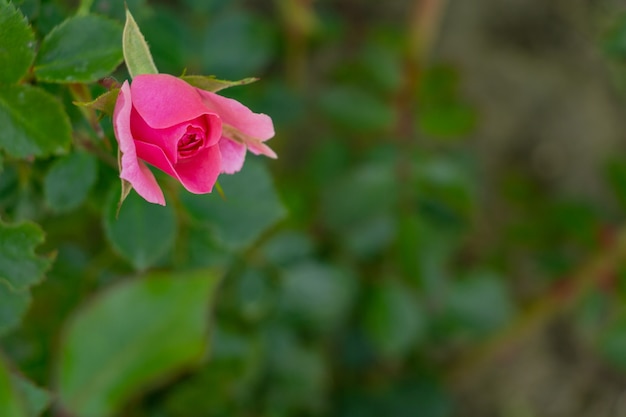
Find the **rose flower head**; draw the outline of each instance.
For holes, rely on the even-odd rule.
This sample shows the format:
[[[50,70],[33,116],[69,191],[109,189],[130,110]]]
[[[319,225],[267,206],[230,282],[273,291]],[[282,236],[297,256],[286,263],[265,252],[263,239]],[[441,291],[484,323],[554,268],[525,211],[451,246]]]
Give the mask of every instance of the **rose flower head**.
[[[197,194],[210,193],[220,173],[233,174],[242,168],[247,150],[274,158],[276,154],[263,142],[274,136],[274,126],[269,116],[255,113],[237,101],[193,86],[181,79],[168,74],[142,74],[134,77],[131,83],[124,81],[117,99],[113,115],[113,127],[121,152],[120,177],[129,182],[139,195],[151,203],[165,204],[163,193],[146,162],[175,178],[189,191]]]

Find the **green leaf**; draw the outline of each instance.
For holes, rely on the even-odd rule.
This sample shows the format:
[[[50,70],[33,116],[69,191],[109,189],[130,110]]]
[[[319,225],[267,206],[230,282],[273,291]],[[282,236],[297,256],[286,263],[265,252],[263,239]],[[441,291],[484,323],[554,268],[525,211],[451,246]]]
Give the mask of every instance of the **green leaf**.
[[[18,225],[9,225],[5,224],[0,221],[0,281],[8,283],[11,288],[16,291],[21,291],[41,281],[44,273],[50,265],[50,260],[36,255],[34,252],[35,247],[42,243],[44,239],[43,231],[34,223],[22,223]]]
[[[155,65],[148,46],[141,32],[129,10],[127,8],[126,13],[126,21],[123,33],[123,53],[127,68],[132,78],[141,74],[157,74],[158,71]]]
[[[292,231],[285,231],[274,235],[269,240],[264,243],[262,251],[267,260],[277,265],[282,266],[302,261],[313,256],[314,252],[314,245],[310,236],[304,233]]]
[[[101,294],[77,312],[69,321],[61,342],[58,372],[58,393],[61,404],[72,415],[84,417],[102,417],[114,415],[128,399],[179,371],[197,363],[204,355],[207,342],[208,314],[207,310],[218,282],[214,273],[207,271],[172,274],[156,274],[126,281]]]
[[[264,370],[265,351],[260,342],[260,337],[254,333],[245,333],[220,326],[221,321],[217,321],[212,329],[211,340],[211,355],[210,362],[200,370],[175,384],[165,395],[164,406],[158,408],[167,416],[238,416],[243,415],[242,405],[249,399],[249,395],[256,387],[259,379],[262,375]],[[205,387],[212,387],[208,391]]]
[[[226,200],[222,200],[217,193],[203,195],[183,194],[181,200],[194,219],[211,230],[219,242],[231,249],[242,249],[251,245],[262,234],[286,215],[286,211],[279,199],[269,173],[264,165],[256,159],[248,158],[241,172],[233,175],[224,175],[220,177],[220,182],[226,195]]]
[[[339,86],[329,88],[324,90],[320,98],[319,104],[322,110],[328,117],[332,121],[343,128],[348,129],[357,133],[364,133],[379,132],[391,128],[394,122],[396,116],[391,106],[382,99],[371,94],[364,89],[350,86]]]
[[[35,76],[42,81],[60,83],[86,83],[93,82],[108,75],[121,63],[123,58],[121,49],[122,29],[118,23],[100,16],[92,15],[82,15],[69,18],[52,30],[43,40],[35,65]]]
[[[621,371],[626,371],[626,357],[624,353],[626,350],[626,311],[620,311],[613,321],[601,334],[598,341],[598,347],[599,351],[610,364]]]
[[[0,84],[0,125],[2,129],[0,133],[0,147],[4,148],[10,155],[19,158],[33,156],[45,156],[64,152],[71,141],[71,128],[69,119],[60,102],[53,96],[39,88],[26,85],[14,86]]]
[[[253,77],[246,78],[236,81],[232,81],[220,80],[213,76],[188,75],[180,77],[181,79],[193,86],[211,92],[217,92],[226,88],[250,84],[259,80],[259,78]]]
[[[286,317],[308,324],[319,330],[328,330],[336,328],[344,322],[355,295],[355,281],[349,273],[328,265],[310,262],[306,262],[285,269],[281,291],[281,304]]]
[[[5,83],[16,83],[26,75],[35,57],[35,36],[27,21],[20,11],[11,4],[0,4],[0,63],[0,82]]]
[[[422,106],[419,115],[418,120],[420,127],[424,133],[437,137],[444,138],[452,138],[468,134],[474,128],[476,116],[473,108],[465,104],[453,102],[454,103],[438,103]]]
[[[16,328],[30,305],[31,299],[29,292],[27,290],[17,291],[12,288],[7,282],[0,280],[0,336],[1,336]]]
[[[77,12],[77,15],[82,16],[87,15],[93,3],[93,0],[80,0],[80,5]]]
[[[19,397],[19,393],[14,385],[9,371],[6,366],[4,359],[0,355],[0,415],[3,417],[28,417],[24,406],[23,399]]]
[[[383,356],[394,357],[404,355],[420,341],[424,334],[425,326],[425,318],[423,310],[411,289],[399,282],[387,281],[374,288],[365,311],[365,329],[372,343]]]
[[[259,73],[270,63],[277,50],[275,41],[276,31],[276,25],[267,21],[260,15],[241,10],[237,12],[227,12],[212,20],[200,36],[202,42],[199,51],[194,51],[202,61],[202,67],[206,73],[215,74],[221,77],[229,77],[240,78]],[[228,47],[225,46],[221,39],[228,39]]]
[[[280,410],[275,414],[284,416],[295,415],[323,415],[323,406],[326,402],[331,378],[331,371],[329,367],[329,360],[325,357],[322,349],[307,346],[287,328],[276,327],[268,334],[268,360],[267,371],[272,382],[267,388],[267,401],[271,404],[272,408]],[[291,413],[287,410],[297,410],[302,409],[302,413]]]
[[[137,269],[143,270],[153,265],[167,252],[173,247],[176,235],[176,217],[172,206],[161,206],[148,203],[136,193],[129,194],[120,210],[118,219],[116,215],[118,204],[119,188],[115,188],[109,196],[104,221],[106,234],[113,247],[117,250],[120,255],[131,262]]]
[[[610,57],[623,61],[626,59],[626,14],[622,13],[618,16],[617,16],[612,23],[610,28],[605,33],[602,40],[603,48]]]
[[[459,76],[454,69],[443,66],[438,66],[427,70],[424,74],[418,95],[419,104],[418,113],[416,119],[422,131],[431,136],[443,138],[453,138],[468,134],[474,128],[476,116],[472,107],[464,103],[459,92]]]
[[[455,318],[459,325],[460,331],[477,335],[485,335],[505,325],[513,317],[513,304],[507,293],[503,280],[494,274],[486,272],[475,272],[464,278],[453,283],[449,291],[447,303],[448,313]]]
[[[607,179],[622,210],[626,210],[626,160],[619,158],[612,158],[608,163],[606,169],[606,175]]]
[[[395,220],[398,197],[398,184],[394,169],[395,163],[395,158],[386,158],[380,161],[370,162],[362,165],[342,176],[338,176],[323,190],[320,213],[320,218],[324,223],[351,252],[363,258],[367,258],[380,252],[386,248],[393,242],[396,231]]]
[[[50,404],[51,397],[49,392],[37,386],[29,380],[22,376],[13,373],[12,378],[13,385],[24,401],[25,414],[30,417],[36,417],[42,414]]]
[[[46,200],[52,209],[57,212],[66,212],[76,208],[85,200],[91,188],[95,184],[97,173],[97,161],[92,155],[84,152],[75,152],[57,161],[56,160],[47,174],[44,181],[44,189]]]

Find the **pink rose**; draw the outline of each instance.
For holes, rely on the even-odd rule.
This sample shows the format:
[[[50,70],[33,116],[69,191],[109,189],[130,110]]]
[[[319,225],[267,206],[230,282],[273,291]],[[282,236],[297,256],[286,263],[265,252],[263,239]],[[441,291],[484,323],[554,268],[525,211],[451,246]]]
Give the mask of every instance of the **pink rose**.
[[[198,194],[211,192],[219,173],[231,174],[241,170],[247,149],[256,154],[262,154],[275,158],[276,154],[262,142],[274,136],[274,130],[271,118],[264,114],[256,114],[235,100],[193,87],[181,79],[165,74],[135,76],[130,86],[125,80],[118,97],[113,116],[114,131],[122,154],[120,177],[129,182],[138,193],[149,202],[165,205],[163,193],[145,162],[158,168],[178,180],[188,191]]]

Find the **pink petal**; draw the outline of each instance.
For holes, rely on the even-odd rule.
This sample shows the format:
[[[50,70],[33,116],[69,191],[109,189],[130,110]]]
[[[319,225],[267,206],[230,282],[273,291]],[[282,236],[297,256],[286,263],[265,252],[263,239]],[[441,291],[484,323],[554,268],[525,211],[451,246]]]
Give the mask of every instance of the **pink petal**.
[[[137,153],[140,158],[162,170],[171,176],[179,180],[184,187],[189,191],[196,194],[210,193],[215,183],[220,172],[221,160],[220,151],[218,146],[214,146],[205,148],[199,152],[194,157],[182,160],[174,165],[170,161],[161,148],[153,144],[136,141]]]
[[[219,147],[221,154],[221,172],[228,174],[232,174],[241,170],[245,159],[246,151],[246,146],[231,140],[223,136],[219,143]]]
[[[147,166],[137,158],[136,150],[130,126],[130,119],[132,104],[130,98],[130,89],[127,81],[125,81],[120,91],[116,104],[113,117],[113,123],[115,135],[118,141],[120,150],[122,154],[120,177],[130,183],[139,195],[148,201],[155,204],[165,205],[165,201],[163,193],[158,184],[154,176]]]
[[[175,126],[184,121],[189,121],[195,119],[201,115],[211,113],[211,110],[206,107],[197,89],[178,78],[167,74],[145,74],[134,77],[131,87],[133,106],[149,126],[160,129]]]
[[[246,141],[246,144],[251,152],[256,155],[264,155],[277,160],[277,154],[268,146],[264,143],[259,141]]]
[[[264,114],[255,113],[245,106],[233,99],[227,98],[208,91],[197,89],[204,102],[207,107],[217,113],[224,123],[234,127],[243,133],[254,138],[264,141],[269,139],[275,135],[273,124],[271,118]]]
[[[201,129],[207,133],[207,146],[213,146],[218,142],[221,136],[222,126],[220,118],[214,114],[209,114],[203,115],[195,119],[188,121],[163,129],[157,129],[150,127],[134,108],[131,115],[133,137],[137,140],[148,143],[151,143],[163,149],[166,155],[174,165],[178,160],[177,151],[178,142],[185,134],[189,126]]]

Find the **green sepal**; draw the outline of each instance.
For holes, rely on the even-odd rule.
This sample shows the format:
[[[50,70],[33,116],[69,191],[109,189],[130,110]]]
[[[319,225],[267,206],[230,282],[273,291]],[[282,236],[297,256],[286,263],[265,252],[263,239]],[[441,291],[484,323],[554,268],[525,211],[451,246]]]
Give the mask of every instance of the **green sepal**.
[[[155,65],[147,43],[132,15],[128,9],[126,11],[126,21],[123,32],[123,53],[127,68],[130,74],[131,78],[141,74],[157,74],[158,71]]]
[[[118,219],[121,208],[124,201],[128,196],[130,192],[133,188],[130,182],[120,177],[121,185],[121,190],[120,199],[117,205],[116,213],[115,214],[115,218]],[[122,167],[122,152],[118,148],[118,158],[117,156],[119,170],[121,173]]]
[[[89,102],[79,102],[75,101],[74,104],[80,107],[84,107],[100,111],[112,117],[114,110],[115,106],[120,90],[119,88],[115,88],[101,95],[95,99]]]
[[[189,84],[200,89],[212,92],[217,92],[226,88],[250,84],[259,80],[259,78],[254,77],[250,77],[235,81],[230,81],[218,79],[214,76],[188,75],[184,75],[180,78]]]

